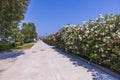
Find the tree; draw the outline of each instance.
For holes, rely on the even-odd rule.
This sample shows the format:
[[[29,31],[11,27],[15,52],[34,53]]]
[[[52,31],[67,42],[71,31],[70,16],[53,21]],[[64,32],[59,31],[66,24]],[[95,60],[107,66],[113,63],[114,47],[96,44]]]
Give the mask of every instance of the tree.
[[[0,35],[4,37],[8,37],[9,32],[11,31],[13,27],[11,27],[15,24],[17,24],[21,21],[20,20],[24,19],[24,13],[26,12],[28,4],[30,0],[0,0]]]
[[[11,36],[14,40],[15,41],[22,41],[24,39],[24,35],[22,34],[20,29],[18,28],[14,28],[16,29],[12,29],[12,35]]]
[[[28,23],[23,23],[22,28],[22,30],[21,31],[24,36],[25,39],[32,39],[37,38],[37,34],[35,25],[33,24],[35,23],[30,22]]]

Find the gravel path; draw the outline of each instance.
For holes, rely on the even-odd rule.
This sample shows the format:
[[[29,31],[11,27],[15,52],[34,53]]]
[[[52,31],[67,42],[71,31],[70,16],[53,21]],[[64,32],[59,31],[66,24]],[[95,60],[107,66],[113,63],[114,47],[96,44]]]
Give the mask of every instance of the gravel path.
[[[104,72],[103,72],[99,69],[95,68],[87,63],[83,61],[82,61],[75,57],[70,55],[63,52],[58,49],[54,48],[53,46],[49,46],[42,42],[43,41],[39,41],[29,50],[27,50],[23,52],[16,52],[12,53],[0,54],[0,80],[120,80],[116,78],[111,76]]]

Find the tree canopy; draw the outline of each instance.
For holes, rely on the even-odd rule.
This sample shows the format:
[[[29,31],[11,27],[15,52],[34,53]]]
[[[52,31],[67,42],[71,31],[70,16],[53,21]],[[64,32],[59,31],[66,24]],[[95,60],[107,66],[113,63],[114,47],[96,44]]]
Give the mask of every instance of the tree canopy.
[[[30,0],[0,0],[0,37],[8,37],[10,34],[10,30],[11,32],[13,28],[17,28],[18,25],[17,25],[20,21],[20,20],[24,19],[24,13],[26,12],[28,4],[29,4]]]
[[[21,31],[24,36],[24,38],[32,39],[37,37],[37,34],[35,24],[31,22],[27,23],[23,23],[22,28],[22,30]]]

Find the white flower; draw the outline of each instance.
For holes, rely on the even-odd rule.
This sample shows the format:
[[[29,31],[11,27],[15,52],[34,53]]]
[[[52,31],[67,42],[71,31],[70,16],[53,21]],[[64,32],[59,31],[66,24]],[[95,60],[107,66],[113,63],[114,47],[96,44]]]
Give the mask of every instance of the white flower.
[[[105,17],[101,14],[99,14],[100,19],[101,18],[103,18]]]
[[[104,37],[103,42],[106,42],[106,39]]]
[[[83,21],[83,24],[86,24],[87,22],[88,21]]]
[[[108,53],[108,51],[105,51],[105,53]]]
[[[104,32],[108,32],[108,28],[107,30]]]
[[[89,30],[87,30],[86,33],[89,33]]]
[[[90,45],[86,44],[87,47]]]
[[[82,40],[82,38],[79,34],[78,38],[81,40]]]
[[[110,48],[107,48],[107,50],[110,50]]]
[[[97,48],[100,46],[96,45],[94,46]]]
[[[89,28],[87,27],[84,28],[87,30],[89,30]]]
[[[106,55],[104,54],[102,54],[102,57],[106,57]]]
[[[101,40],[101,38],[98,38],[98,40]]]
[[[109,35],[107,38],[108,39],[110,39]]]
[[[105,46],[105,44],[102,44],[102,46]]]
[[[120,32],[116,33],[119,35],[120,35]]]
[[[98,20],[98,18],[95,19]]]
[[[72,49],[71,45],[70,47],[69,45],[69,49]]]
[[[73,46],[74,49],[77,49],[77,46]]]
[[[96,22],[92,20],[91,23],[94,24]]]
[[[112,25],[108,26],[112,29],[114,26]]]
[[[106,34],[104,33],[100,33],[104,36]]]
[[[88,34],[83,34],[86,36],[88,36]]]
[[[115,32],[114,34],[113,32],[112,36],[116,36]]]
[[[98,36],[96,33],[95,36]]]
[[[104,51],[103,48],[100,48],[100,51],[103,52]]]
[[[98,33],[98,31],[95,31],[95,33]]]
[[[97,26],[94,26],[94,28],[97,28]]]
[[[91,28],[91,31],[93,31],[93,28]]]

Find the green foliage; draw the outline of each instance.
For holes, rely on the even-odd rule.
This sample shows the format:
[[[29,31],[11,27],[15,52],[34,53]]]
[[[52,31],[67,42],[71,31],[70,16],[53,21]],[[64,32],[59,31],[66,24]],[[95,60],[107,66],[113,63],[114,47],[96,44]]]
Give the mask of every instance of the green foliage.
[[[30,22],[28,23],[23,23],[22,28],[22,30],[21,31],[24,36],[25,39],[32,39],[37,38],[37,34],[35,25],[33,24],[35,23]]]
[[[26,12],[27,8],[28,5],[30,0],[0,0],[0,37],[4,38],[5,36],[5,38],[9,36],[11,36],[12,33],[11,32],[18,27],[18,23],[23,19],[24,19],[24,13]]]
[[[22,34],[20,29],[18,28],[14,28],[16,29],[12,29],[11,33],[12,33],[11,37],[16,41],[22,41],[24,39],[24,35]]]
[[[35,31],[35,25],[32,23],[25,24],[27,25],[27,28],[24,29],[24,26],[22,30],[20,30],[18,26],[20,21],[24,19],[24,13],[26,12],[28,5],[30,1],[31,0],[0,0],[0,39],[2,39],[2,41],[0,42],[5,42],[7,43],[0,43],[0,51],[5,50],[6,50],[19,46],[23,44],[22,41],[23,43],[24,38],[36,38],[37,37],[37,33]],[[7,40],[9,36],[13,42],[7,42],[6,38]],[[26,32],[27,30],[28,34],[26,33],[24,33],[25,30]],[[27,35],[29,34],[29,37]],[[23,33],[22,32],[23,30]]]
[[[100,62],[101,58],[99,54],[92,54],[94,53],[90,54],[90,57],[89,57],[91,61],[96,62],[94,63],[98,63],[98,61],[100,65],[101,63],[100,64],[101,60]]]
[[[23,42],[10,42],[6,43],[0,43],[0,51],[8,50],[16,47],[19,46],[23,45]]]
[[[114,15],[111,14],[107,15],[101,15],[95,20],[93,20],[85,21],[83,26],[77,25],[68,25],[61,29],[56,35],[54,34],[46,36],[43,40],[48,43],[50,44],[54,43],[54,45],[65,50],[66,51],[71,52],[73,53],[89,59],[90,60],[98,64],[100,64],[110,68],[120,73],[120,39],[120,15]]]
[[[21,42],[15,42],[15,46],[20,46],[24,44]]]
[[[5,43],[7,44],[0,44],[0,51],[6,50],[10,48],[9,43]]]

